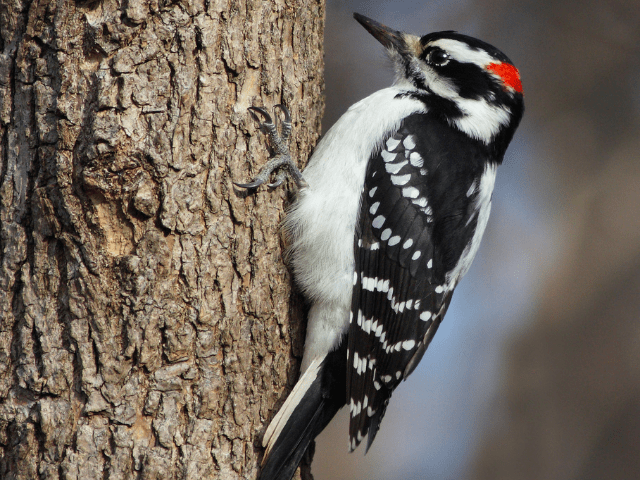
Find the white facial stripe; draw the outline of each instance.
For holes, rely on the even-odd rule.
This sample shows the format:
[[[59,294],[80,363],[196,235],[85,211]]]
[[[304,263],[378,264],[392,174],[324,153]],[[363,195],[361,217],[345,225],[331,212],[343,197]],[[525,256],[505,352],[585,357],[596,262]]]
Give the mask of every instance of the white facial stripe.
[[[472,63],[484,68],[497,61],[485,51],[481,49],[474,49],[470,47],[465,43],[452,39],[440,39],[429,43],[429,46],[436,46],[441,48],[451,55],[454,60],[464,63]]]
[[[450,99],[458,98],[458,89],[453,83],[433,70],[430,66],[427,65],[422,68],[417,67],[418,75],[423,77],[425,85],[434,93],[439,96]]]
[[[494,135],[498,133],[501,127],[509,123],[510,111],[502,107],[490,104],[483,100],[464,98],[460,96],[456,87],[445,78],[438,75],[431,67],[427,66],[421,70],[426,85],[437,95],[454,101],[462,111],[463,116],[453,122],[458,128],[471,136],[487,144],[493,139]]]
[[[510,119],[510,110],[502,107],[490,104],[482,100],[466,99],[459,96],[456,100],[457,106],[462,109],[463,116],[452,121],[458,128],[474,138],[488,144],[499,131],[501,127],[508,124]]]

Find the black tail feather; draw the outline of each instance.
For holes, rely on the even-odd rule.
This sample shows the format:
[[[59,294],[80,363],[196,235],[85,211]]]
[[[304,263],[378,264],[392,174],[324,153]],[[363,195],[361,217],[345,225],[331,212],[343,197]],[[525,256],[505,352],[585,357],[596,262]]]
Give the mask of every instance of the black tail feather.
[[[299,464],[312,441],[326,426],[345,403],[346,381],[346,341],[341,347],[327,356],[321,365],[319,375],[309,388],[287,421],[264,463],[261,471],[258,480],[291,480]]]

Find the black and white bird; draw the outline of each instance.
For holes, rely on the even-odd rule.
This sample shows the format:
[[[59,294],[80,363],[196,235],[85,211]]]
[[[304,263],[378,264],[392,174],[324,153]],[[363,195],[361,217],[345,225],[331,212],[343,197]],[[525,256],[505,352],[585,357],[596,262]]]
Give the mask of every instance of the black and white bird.
[[[274,144],[276,155],[252,183],[238,185],[252,189],[265,182],[274,169],[286,167],[300,188],[283,225],[290,241],[289,260],[295,279],[310,305],[305,346],[300,379],[264,434],[263,444],[266,448],[260,480],[290,479],[309,445],[342,406],[348,405],[350,413],[349,446],[351,452],[367,437],[367,450],[374,440],[393,390],[417,367],[443,319],[457,284],[469,269],[487,224],[497,170],[525,109],[519,72],[506,55],[483,41],[451,31],[431,33],[420,37],[396,31],[356,13],[355,18],[385,47],[396,68],[395,84],[376,92],[350,107],[319,143],[301,175],[289,157],[286,145],[291,127],[287,110],[280,134],[265,109],[252,108],[265,118],[261,125]],[[283,182],[282,173],[275,184]]]

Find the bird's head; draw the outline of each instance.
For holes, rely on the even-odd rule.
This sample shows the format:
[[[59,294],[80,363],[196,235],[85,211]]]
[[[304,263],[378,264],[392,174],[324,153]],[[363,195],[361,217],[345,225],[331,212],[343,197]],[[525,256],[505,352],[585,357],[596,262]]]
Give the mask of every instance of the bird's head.
[[[421,98],[432,112],[472,137],[486,144],[497,142],[508,144],[522,117],[524,109],[522,84],[518,70],[504,53],[487,43],[469,36],[450,31],[434,32],[420,37],[394,30],[357,13],[353,16],[385,47],[396,68],[396,85],[407,88],[408,94]]]

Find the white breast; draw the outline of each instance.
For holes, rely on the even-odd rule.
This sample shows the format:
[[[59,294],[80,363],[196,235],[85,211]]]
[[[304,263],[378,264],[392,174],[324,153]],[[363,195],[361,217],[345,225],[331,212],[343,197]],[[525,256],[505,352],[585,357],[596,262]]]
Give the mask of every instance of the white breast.
[[[403,118],[424,108],[424,104],[409,98],[395,99],[400,90],[395,86],[377,92],[355,104],[341,117],[320,142],[302,174],[310,187],[302,189],[287,215],[284,226],[293,241],[290,252],[296,280],[310,299],[323,298],[343,299],[351,295],[353,264],[353,242],[359,205],[368,161],[372,152],[379,150],[385,136],[398,129]]]
[[[289,256],[295,278],[305,295],[315,306],[309,318],[307,341],[307,349],[314,330],[321,328],[313,323],[322,322],[322,332],[318,331],[318,335],[329,337],[342,334],[348,326],[354,265],[353,244],[360,200],[368,161],[372,153],[378,151],[385,137],[398,129],[402,120],[410,114],[425,111],[425,105],[412,98],[395,98],[407,89],[394,86],[379,91],[355,104],[341,117],[320,142],[302,174],[309,186],[301,189],[284,222],[284,228],[291,241]],[[310,362],[305,351],[305,365]],[[335,340],[327,337],[329,343]]]

